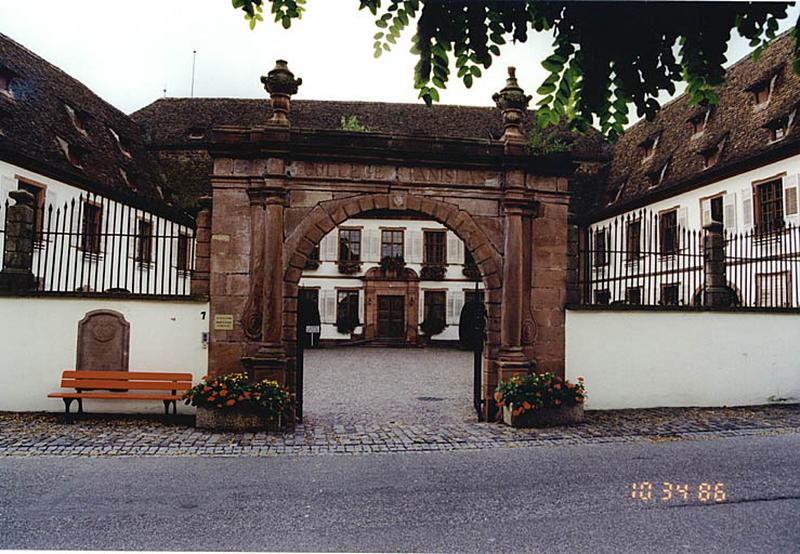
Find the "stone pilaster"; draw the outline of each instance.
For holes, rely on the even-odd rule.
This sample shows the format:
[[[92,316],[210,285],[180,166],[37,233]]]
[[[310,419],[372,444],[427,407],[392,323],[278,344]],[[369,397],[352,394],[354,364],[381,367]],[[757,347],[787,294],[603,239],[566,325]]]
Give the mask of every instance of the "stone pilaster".
[[[706,306],[715,307],[725,307],[730,306],[731,296],[727,286],[727,282],[725,262],[725,242],[722,222],[712,221],[704,225],[705,234],[704,239],[704,248],[703,252],[705,280],[704,285],[704,302]]]
[[[506,380],[513,375],[527,372],[531,367],[531,362],[523,352],[522,343],[523,299],[526,289],[524,281],[523,232],[523,216],[530,204],[521,191],[508,191],[505,203],[504,254],[501,326],[501,344],[498,363],[500,379]]]
[[[34,197],[31,193],[21,190],[16,190],[9,193],[10,197],[17,202],[8,208],[6,223],[3,257],[3,267],[0,273],[0,291],[7,292],[20,292],[33,290],[35,286],[35,278],[32,271],[34,240]]]
[[[246,335],[254,341],[247,347],[248,355],[242,360],[252,379],[270,378],[286,384],[286,354],[283,339],[283,267],[283,239],[285,188],[277,186],[265,186],[248,189],[251,205],[251,230],[252,234],[251,261],[251,289],[243,317],[243,325]]]
[[[212,198],[209,196],[204,196],[199,199],[201,209],[196,218],[195,253],[195,266],[191,281],[191,291],[193,295],[208,295],[210,292],[210,251],[212,216]]]

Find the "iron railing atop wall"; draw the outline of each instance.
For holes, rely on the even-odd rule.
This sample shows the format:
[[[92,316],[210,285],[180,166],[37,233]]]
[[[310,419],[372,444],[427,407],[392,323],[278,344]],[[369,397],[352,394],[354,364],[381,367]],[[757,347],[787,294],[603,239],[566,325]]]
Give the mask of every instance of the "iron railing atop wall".
[[[674,211],[666,216],[643,210],[634,214],[622,215],[603,225],[594,225],[584,230],[579,252],[581,267],[581,296],[583,305],[641,305],[654,306],[674,305],[705,306],[706,258],[709,254],[704,247],[708,230],[687,228]],[[781,224],[768,230],[754,229],[740,233],[723,232],[725,277],[732,305],[739,306],[773,308],[800,307],[800,230],[797,226]]]
[[[50,205],[36,207],[33,228],[33,260],[31,270],[35,278],[35,291],[45,293],[97,293],[147,295],[189,295],[195,256],[195,232],[192,228],[165,219],[139,209],[88,193],[57,207]],[[9,204],[7,199],[2,207],[0,238],[0,251],[7,239]]]

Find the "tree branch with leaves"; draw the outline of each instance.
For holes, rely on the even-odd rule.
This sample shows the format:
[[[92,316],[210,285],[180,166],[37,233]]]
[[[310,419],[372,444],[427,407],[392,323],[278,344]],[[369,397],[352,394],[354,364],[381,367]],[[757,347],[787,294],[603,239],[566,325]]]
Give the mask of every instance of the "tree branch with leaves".
[[[616,140],[629,122],[629,107],[632,103],[638,116],[652,119],[660,107],[658,97],[663,91],[674,95],[676,82],[685,81],[692,105],[717,102],[716,89],[724,82],[727,44],[733,31],[750,41],[756,58],[777,34],[779,22],[787,17],[788,2],[753,3],[741,2],[591,2],[392,0],[359,0],[358,9],[368,9],[376,18],[373,48],[376,58],[392,49],[408,26],[416,22],[411,51],[417,58],[413,84],[427,105],[437,102],[452,76],[451,68],[467,88],[489,67],[508,41],[525,42],[531,32],[551,34],[553,51],[541,62],[549,75],[536,91],[541,97],[537,105],[537,122],[544,128],[565,119],[572,129],[582,130],[595,124],[609,140]],[[305,0],[232,0],[234,7],[243,11],[252,29],[262,18],[267,3],[275,21],[287,28],[304,13]],[[794,70],[800,72],[800,49],[796,24],[792,32],[796,40]]]

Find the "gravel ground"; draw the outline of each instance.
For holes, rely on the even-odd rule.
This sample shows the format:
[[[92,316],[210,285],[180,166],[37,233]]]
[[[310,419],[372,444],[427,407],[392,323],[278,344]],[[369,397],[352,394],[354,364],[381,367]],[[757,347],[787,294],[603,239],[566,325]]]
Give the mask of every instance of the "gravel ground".
[[[543,445],[678,440],[676,439],[800,432],[800,405],[708,409],[686,408],[602,411],[587,411],[584,423],[571,427],[547,429],[514,429],[495,423],[477,423],[471,403],[472,377],[472,353],[446,349],[375,349],[337,348],[307,352],[304,423],[285,433],[219,433],[194,429],[192,416],[181,416],[175,425],[165,425],[156,417],[87,414],[74,425],[65,425],[61,414],[31,413],[0,413],[0,456],[61,455],[167,455],[256,456],[459,450]]]

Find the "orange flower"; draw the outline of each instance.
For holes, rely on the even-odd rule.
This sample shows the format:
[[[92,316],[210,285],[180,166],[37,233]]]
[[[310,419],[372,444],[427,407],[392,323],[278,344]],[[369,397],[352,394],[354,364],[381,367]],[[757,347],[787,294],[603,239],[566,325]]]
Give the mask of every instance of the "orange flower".
[[[560,390],[561,389],[561,385],[557,383],[557,384],[554,385],[554,389],[556,390]]]
[[[227,390],[224,390],[224,389],[219,393],[221,397],[223,397],[227,395]]]
[[[524,401],[522,405],[525,410],[529,410],[531,408],[531,404],[527,401]]]
[[[211,387],[207,386],[205,386],[203,390],[203,392],[209,392],[211,389]]]
[[[496,402],[500,402],[502,399],[502,394],[498,391],[497,390],[494,394],[494,398]]]
[[[225,403],[229,406],[233,406],[236,402],[235,399],[231,398]]]
[[[216,400],[216,396],[212,394],[208,399],[210,402],[214,402]]]
[[[523,409],[520,407],[513,410],[512,411],[512,416],[518,416],[522,414],[523,413]]]
[[[555,405],[558,406],[562,403],[561,402],[559,399],[555,399],[554,402]]]

